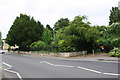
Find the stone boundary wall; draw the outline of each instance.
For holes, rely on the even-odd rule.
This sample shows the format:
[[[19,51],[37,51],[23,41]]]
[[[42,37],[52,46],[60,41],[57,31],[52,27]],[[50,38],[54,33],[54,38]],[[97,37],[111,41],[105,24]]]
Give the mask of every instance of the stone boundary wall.
[[[21,54],[34,55],[38,55],[47,56],[51,56],[64,57],[72,57],[81,55],[84,56],[87,54],[87,51],[75,52],[67,52],[61,53],[63,52],[59,53],[34,53],[36,52],[32,53],[31,51],[29,52],[21,51],[17,52],[19,51],[14,51],[15,54],[16,53]],[[9,51],[12,52],[13,52],[13,51]]]
[[[83,56],[87,54],[87,51],[82,51],[80,52],[72,52],[60,53],[59,54],[60,57],[72,57],[76,56],[83,55]]]

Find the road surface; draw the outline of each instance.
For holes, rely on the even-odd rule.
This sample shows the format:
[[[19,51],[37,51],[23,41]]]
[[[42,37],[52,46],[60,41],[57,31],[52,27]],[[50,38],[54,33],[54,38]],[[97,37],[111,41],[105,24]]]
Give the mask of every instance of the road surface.
[[[2,54],[2,73],[8,78],[118,78],[119,74],[118,73],[118,64],[120,63],[109,62],[91,61],[73,60],[60,58],[43,56],[33,55],[25,55],[10,53],[5,53],[7,54]]]

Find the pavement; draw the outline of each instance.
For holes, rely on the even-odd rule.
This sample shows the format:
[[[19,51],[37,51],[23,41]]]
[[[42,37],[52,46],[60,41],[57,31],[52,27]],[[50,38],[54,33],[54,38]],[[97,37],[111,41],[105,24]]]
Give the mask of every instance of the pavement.
[[[87,61],[101,61],[114,62],[119,62],[120,58],[116,57],[111,57],[106,53],[95,53],[97,54],[92,55],[94,54],[90,54],[83,56],[71,57],[67,59],[75,59]]]
[[[2,65],[3,69],[2,73],[8,78],[18,78],[22,80],[21,78],[109,78],[113,80],[112,78],[118,78],[120,74],[119,73],[118,65],[120,64],[120,63],[116,62],[99,61],[98,58],[95,57],[86,56],[86,58],[84,57],[75,57],[69,58],[53,57],[49,56],[31,55],[27,55],[11,53],[4,53],[6,54],[2,54]],[[113,60],[113,58],[109,57],[111,58],[108,58]],[[107,60],[107,57],[106,58]]]
[[[118,62],[119,64],[120,60],[120,56],[119,58],[117,57],[111,57],[106,53],[97,53],[93,55],[94,54],[90,54],[83,56],[70,57],[64,58],[66,57],[60,57],[57,55],[41,55],[34,53],[29,54],[29,52],[25,52],[27,53],[22,55],[26,55],[37,56],[35,55],[39,56],[50,57],[56,58],[54,57],[58,58],[69,59],[74,60],[78,60],[91,61],[101,61],[114,62]],[[19,54],[17,51],[16,54]],[[14,53],[13,51],[12,53]],[[7,52],[7,51],[6,50],[6,52]]]
[[[82,57],[78,58],[71,58],[77,60],[92,61],[100,61],[113,62],[118,62],[119,64],[119,58],[113,57]],[[69,59],[70,59],[70,58],[69,57]]]
[[[104,61],[109,62],[118,62],[119,64],[120,58],[116,57],[111,57],[106,53],[98,53],[96,54],[92,55],[94,54],[90,54],[83,56],[70,57],[64,58],[66,57],[60,57],[52,55],[54,56],[49,55],[51,56],[47,55],[48,56],[44,55],[46,56],[43,55],[45,57],[58,58],[72,60],[76,60],[89,61],[102,61],[106,62]],[[30,54],[33,56],[34,54],[35,53]],[[41,55],[37,55],[40,56],[41,56]]]

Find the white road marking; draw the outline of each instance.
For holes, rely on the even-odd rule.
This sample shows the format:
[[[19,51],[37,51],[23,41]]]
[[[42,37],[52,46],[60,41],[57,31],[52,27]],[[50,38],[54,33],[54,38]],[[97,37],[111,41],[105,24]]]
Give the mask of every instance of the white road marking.
[[[110,73],[104,73],[102,74],[111,75],[120,76],[120,74]]]
[[[76,67],[78,68],[89,71],[101,74],[102,72],[91,69],[86,68],[78,66]]]
[[[83,67],[79,66],[77,66],[77,68],[82,69],[88,71],[94,72],[99,74],[112,75],[116,76],[120,75],[120,74],[110,73],[105,73],[95,70]],[[50,63],[46,61],[42,61],[39,63],[45,63],[52,66],[61,67],[74,67],[76,66],[64,65],[58,65]]]
[[[52,66],[57,66],[60,67],[58,66],[65,67],[74,67],[76,66],[64,65],[54,65]]]
[[[12,66],[4,62],[2,63],[6,65],[10,68],[3,69],[5,68],[0,68],[2,69],[9,72],[16,74],[20,80],[23,80],[19,73],[15,71],[10,70],[8,70],[12,68]]]
[[[58,65],[50,63],[46,61],[42,61],[39,63],[45,63],[53,66],[62,67],[74,67],[76,66],[64,65]]]
[[[74,67],[76,66],[64,65],[58,65],[50,63],[46,61],[42,61],[39,63],[45,63],[53,66],[60,67],[58,66],[65,67]],[[76,67],[84,70],[90,71],[101,74],[102,72],[90,69],[78,66]]]
[[[2,63],[4,64],[11,68],[12,66],[4,62]]]
[[[23,80],[19,73],[11,70],[5,69],[3,70],[16,74],[20,80]]]
[[[39,63],[45,63],[50,65],[54,65],[53,64],[46,61],[42,61]]]

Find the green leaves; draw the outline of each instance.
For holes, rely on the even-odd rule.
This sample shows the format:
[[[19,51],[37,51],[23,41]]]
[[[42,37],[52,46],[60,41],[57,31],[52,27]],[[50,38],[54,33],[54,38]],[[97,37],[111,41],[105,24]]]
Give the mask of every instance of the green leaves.
[[[22,47],[30,46],[30,44],[36,41],[41,40],[41,38],[43,31],[43,26],[40,22],[36,22],[33,17],[31,19],[31,17],[24,14],[20,14],[20,17],[16,17],[15,22],[14,20],[13,24],[10,29],[7,35],[6,41],[9,45],[14,46],[16,43],[19,47],[20,45],[20,49]]]
[[[43,33],[42,36],[42,42],[43,40],[46,44],[50,44],[53,39],[53,35],[52,31],[48,28],[45,28]]]
[[[56,22],[54,26],[54,29],[55,31],[63,28],[68,26],[69,25],[69,21],[68,18],[62,18]]]
[[[70,22],[70,26],[79,27],[90,27],[89,24],[90,26],[90,22],[87,21],[87,17],[85,16],[75,16],[74,20]]]
[[[42,41],[36,41],[38,42],[33,42],[30,46],[31,50],[35,51],[44,50],[48,48],[46,43]]]
[[[43,48],[44,47],[45,48],[46,47],[46,43],[42,41],[38,41],[33,43],[29,46],[32,48],[40,47]]]
[[[117,23],[114,23],[111,25],[107,27],[102,27],[104,26],[98,27],[96,28],[98,29],[100,33],[100,37],[98,38],[97,42],[99,46],[101,45],[106,46],[109,50],[113,48],[113,46],[116,47],[120,47],[120,23],[116,22]],[[101,32],[102,32],[102,33],[101,34]]]
[[[120,22],[120,9],[119,11],[118,7],[112,7],[112,10],[110,10],[110,14],[109,19],[110,20],[109,25],[111,25],[111,24],[116,22]]]
[[[59,50],[59,51],[64,52],[71,52],[75,51],[75,47],[73,47],[71,43],[68,43],[70,42],[65,40],[61,40],[58,42]]]
[[[92,27],[89,26],[89,22],[87,22],[87,18],[84,16],[76,16],[73,21],[70,22],[69,25],[56,31],[56,33],[54,39],[55,39],[54,41],[58,44],[59,50],[65,52],[63,51],[67,52],[70,51],[74,51],[89,50],[87,51],[91,50],[91,49],[96,42],[96,41],[99,36],[99,32],[96,28]]]
[[[113,23],[112,26],[111,24],[109,29],[108,32],[110,34],[112,34],[117,36],[120,37],[119,33],[120,35],[120,23],[116,22],[117,23]]]
[[[120,23],[113,23],[110,27],[108,31],[107,31],[110,36],[111,34],[110,40],[111,38],[111,43],[113,46],[120,47]]]
[[[91,53],[92,49],[95,49],[102,45],[105,46],[109,47],[110,50],[113,46],[120,47],[120,12],[117,7],[113,7],[111,11],[110,18],[110,23],[111,25],[107,27],[105,26],[91,26],[89,21],[88,21],[86,16],[76,16],[75,15],[74,20],[70,21],[69,20],[68,18],[62,18],[56,22],[53,28],[49,27],[51,26],[47,24],[46,28],[44,28],[42,24],[38,21],[35,21],[33,17],[28,16],[24,14],[20,14],[20,17],[16,17],[15,21],[13,23],[7,36],[6,41],[7,43],[14,46],[16,44],[22,47],[30,46],[32,48],[39,48],[36,50],[42,50],[40,49],[47,50],[54,50],[64,52],[81,51],[85,50]]]
[[[112,57],[120,57],[120,49],[118,48],[113,47],[115,48],[109,52],[109,55]]]

